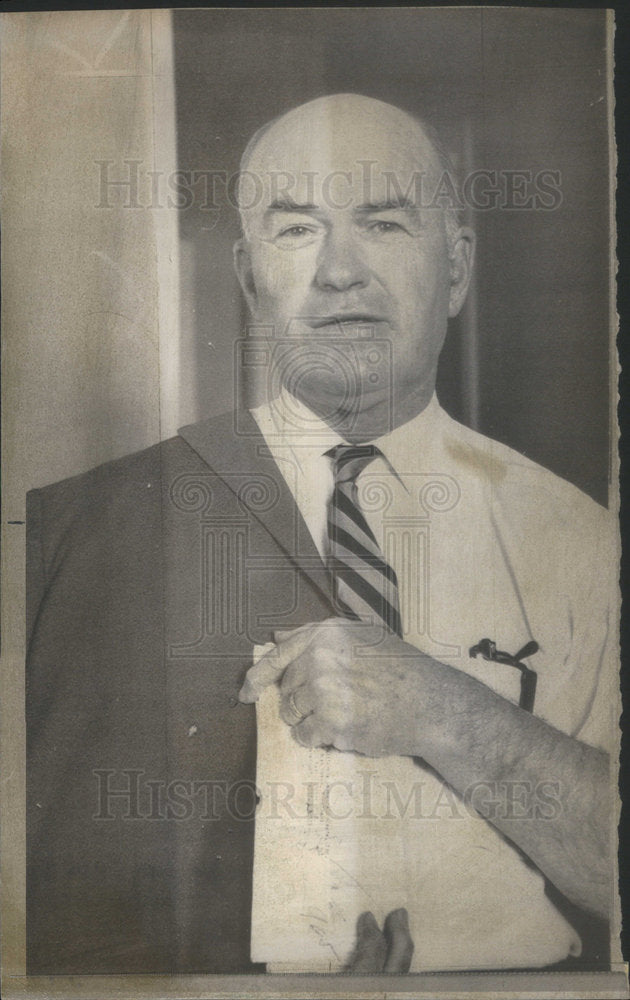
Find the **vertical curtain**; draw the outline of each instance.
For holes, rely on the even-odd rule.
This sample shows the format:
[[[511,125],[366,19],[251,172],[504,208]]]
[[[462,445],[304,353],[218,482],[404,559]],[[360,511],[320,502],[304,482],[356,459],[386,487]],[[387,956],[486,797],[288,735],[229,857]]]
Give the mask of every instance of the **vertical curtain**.
[[[155,441],[178,420],[169,388],[176,384],[178,363],[176,210],[167,204],[167,173],[175,168],[175,125],[169,12],[156,11],[87,11],[5,15],[3,48],[3,199],[5,359],[5,405],[10,426],[9,449],[16,447],[24,489],[59,479]]]
[[[78,473],[110,459],[140,449],[172,433],[178,422],[176,387],[179,367],[177,211],[167,201],[167,178],[175,168],[175,128],[170,14],[159,10],[10,13],[2,16],[3,431],[2,648],[5,683],[1,723],[7,740],[3,794],[6,905],[3,916],[5,974],[19,974],[24,969],[24,934],[23,683],[24,509],[27,490]]]

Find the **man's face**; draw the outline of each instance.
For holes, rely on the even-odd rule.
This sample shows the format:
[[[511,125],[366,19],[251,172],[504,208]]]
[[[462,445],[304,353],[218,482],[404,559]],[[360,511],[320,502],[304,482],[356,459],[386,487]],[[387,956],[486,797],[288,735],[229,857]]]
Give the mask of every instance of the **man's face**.
[[[271,127],[254,150],[243,185],[243,204],[254,203],[243,215],[248,239],[237,245],[237,268],[255,323],[273,328],[276,371],[290,390],[331,423],[341,425],[340,412],[353,414],[352,420],[376,413],[395,426],[422,410],[432,395],[448,315],[457,312],[465,294],[457,294],[457,262],[450,259],[442,210],[422,205],[429,201],[440,174],[439,160],[425,135],[400,111],[361,97],[316,102],[295,110]]]

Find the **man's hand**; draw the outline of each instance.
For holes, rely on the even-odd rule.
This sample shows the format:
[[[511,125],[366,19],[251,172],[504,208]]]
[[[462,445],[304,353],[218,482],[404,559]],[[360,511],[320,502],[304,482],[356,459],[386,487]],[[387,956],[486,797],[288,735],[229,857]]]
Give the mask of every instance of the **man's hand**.
[[[357,923],[357,942],[354,953],[346,970],[355,974],[384,973],[405,973],[409,971],[414,949],[414,944],[409,932],[407,909],[402,908],[388,913],[382,932],[371,912],[362,913]]]
[[[305,746],[333,746],[342,751],[356,751],[371,757],[414,754],[417,748],[417,708],[421,693],[420,665],[424,661],[434,662],[398,637],[385,632],[383,628],[339,618],[275,634],[277,646],[249,670],[239,697],[244,702],[256,701],[268,684],[280,682],[281,696],[280,716],[290,726],[297,741]]]

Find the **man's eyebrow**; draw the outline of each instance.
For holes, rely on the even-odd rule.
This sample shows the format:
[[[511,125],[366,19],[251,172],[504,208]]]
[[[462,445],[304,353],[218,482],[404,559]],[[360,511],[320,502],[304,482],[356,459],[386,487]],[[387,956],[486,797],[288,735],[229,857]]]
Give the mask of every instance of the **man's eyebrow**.
[[[285,198],[275,200],[267,207],[266,212],[286,212],[309,213],[318,211],[318,206],[312,203],[298,203],[289,198]]]
[[[385,211],[400,210],[418,212],[418,207],[415,203],[405,196],[401,196],[385,199],[379,201],[363,203],[354,210],[358,213],[366,214]]]
[[[395,210],[418,213],[420,208],[409,198],[402,195],[373,202],[367,202],[353,208],[354,213],[361,215]],[[299,203],[288,197],[282,197],[271,202],[264,211],[265,216],[275,213],[292,213],[315,214],[322,210],[316,203]]]

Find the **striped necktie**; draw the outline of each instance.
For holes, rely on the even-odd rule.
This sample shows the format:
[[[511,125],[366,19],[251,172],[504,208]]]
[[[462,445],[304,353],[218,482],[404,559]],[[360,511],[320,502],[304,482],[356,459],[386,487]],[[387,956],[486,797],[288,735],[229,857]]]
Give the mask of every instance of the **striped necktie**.
[[[345,615],[374,623],[384,623],[390,631],[402,636],[397,577],[393,569],[385,560],[377,542],[360,509],[356,479],[362,470],[381,453],[374,445],[338,445],[325,453],[333,460],[334,486],[328,509],[329,567],[332,571],[335,600],[340,611]]]

